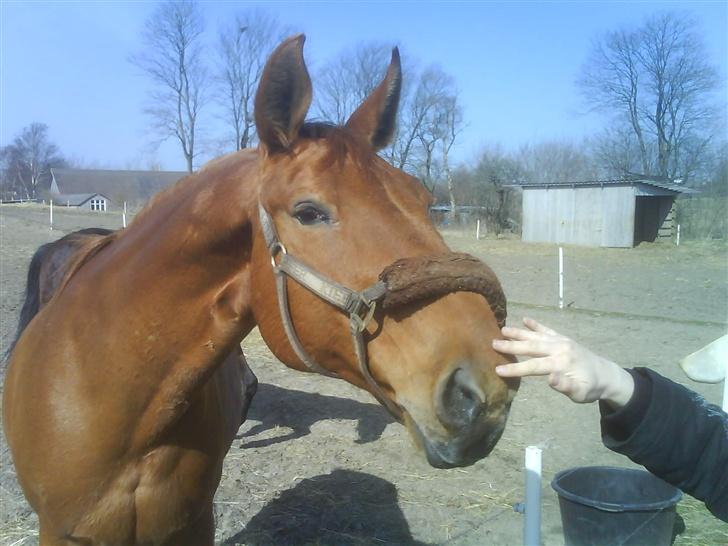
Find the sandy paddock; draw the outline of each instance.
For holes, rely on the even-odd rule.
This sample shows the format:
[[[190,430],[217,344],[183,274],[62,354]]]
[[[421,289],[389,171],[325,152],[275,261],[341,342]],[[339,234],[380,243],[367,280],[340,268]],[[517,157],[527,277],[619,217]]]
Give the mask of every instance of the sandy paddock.
[[[564,468],[596,464],[631,466],[629,461],[608,451],[600,442],[596,405],[577,406],[549,390],[542,379],[524,380],[513,407],[506,432],[491,456],[466,469],[439,470],[429,467],[420,453],[415,452],[404,428],[392,422],[370,396],[340,381],[288,370],[273,357],[255,331],[242,344],[261,385],[248,417],[227,456],[222,483],[216,495],[217,539],[224,544],[521,544],[523,517],[513,511],[512,504],[523,500],[523,454],[527,444],[543,448],[543,540],[546,545],[563,545],[557,497],[548,484],[555,473]],[[643,245],[636,249],[565,248],[566,310],[557,309],[557,249],[551,245],[531,245],[508,239],[474,239],[473,234],[449,232],[444,235],[453,249],[469,252],[485,260],[499,276],[509,299],[509,324],[517,324],[524,315],[533,316],[625,366],[648,366],[720,403],[723,386],[691,383],[677,366],[677,360],[725,333],[728,307],[728,267],[725,244]],[[48,211],[39,206],[0,206],[0,339],[3,352],[13,335],[30,257],[38,246],[82,226],[121,227],[121,215],[84,213],[55,209],[55,230],[48,230]],[[0,546],[37,544],[37,520],[20,492],[4,439],[0,440]],[[710,516],[701,504],[686,496],[678,507],[675,544],[728,544],[728,527]]]

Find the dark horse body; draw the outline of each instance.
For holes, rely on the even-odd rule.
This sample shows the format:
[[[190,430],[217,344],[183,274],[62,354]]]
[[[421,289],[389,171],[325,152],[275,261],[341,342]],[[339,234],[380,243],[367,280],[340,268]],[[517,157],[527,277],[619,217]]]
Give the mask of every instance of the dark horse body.
[[[491,340],[500,336],[505,297],[490,269],[479,279],[490,288],[477,294],[456,289],[403,298],[397,308],[369,305],[366,317],[344,314],[326,296],[279,274],[288,254],[301,256],[310,269],[305,277],[331,295],[332,282],[358,297],[385,272],[405,260],[418,260],[425,272],[431,264],[458,263],[428,219],[429,195],[417,181],[375,155],[392,137],[401,83],[400,59],[395,49],[386,77],[342,127],[303,123],[311,100],[311,84],[303,58],[302,35],[281,43],[267,63],[256,95],[255,120],[261,146],[219,158],[155,197],[124,231],[75,235],[53,247],[59,255],[39,261],[49,269],[47,293],[28,305],[27,322],[10,355],[4,387],[3,424],[20,485],[39,518],[41,545],[198,545],[214,543],[213,497],[220,480],[223,460],[237,431],[243,410],[240,341],[257,325],[270,350],[291,369],[312,371],[301,355],[303,349],[322,371],[374,393],[407,428],[432,465],[443,467],[468,465],[487,455],[501,436],[516,386],[500,379],[493,369],[508,359],[491,348]],[[352,331],[361,344],[352,346]]]

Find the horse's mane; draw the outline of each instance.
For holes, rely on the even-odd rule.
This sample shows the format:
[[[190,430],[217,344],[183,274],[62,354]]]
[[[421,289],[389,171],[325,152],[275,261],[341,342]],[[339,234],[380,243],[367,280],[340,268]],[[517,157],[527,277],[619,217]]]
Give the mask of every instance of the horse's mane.
[[[64,271],[58,286],[52,289],[52,295],[59,293],[77,271],[102,249],[116,239],[114,231],[101,228],[87,228],[67,235],[60,239],[43,245],[34,253],[29,266],[27,277],[24,302],[19,317],[15,335],[8,348],[2,355],[2,360],[7,361],[21,335],[29,323],[38,313],[45,302],[41,301],[42,297],[41,282],[41,273],[46,260],[51,260],[54,252],[62,245],[67,245],[90,235],[95,235],[99,237],[81,245],[73,253],[68,261],[63,264]]]
[[[54,243],[52,242],[43,245],[38,248],[33,256],[28,270],[24,302],[21,310],[15,335],[7,349],[2,355],[3,362],[7,361],[23,331],[27,325],[40,309],[40,292],[39,281],[41,268],[47,254]]]
[[[68,268],[62,278],[54,295],[62,292],[71,279],[82,267],[102,250],[116,240],[118,232],[115,232],[102,238],[94,240],[80,247],[78,251],[74,253],[70,260],[67,262]]]

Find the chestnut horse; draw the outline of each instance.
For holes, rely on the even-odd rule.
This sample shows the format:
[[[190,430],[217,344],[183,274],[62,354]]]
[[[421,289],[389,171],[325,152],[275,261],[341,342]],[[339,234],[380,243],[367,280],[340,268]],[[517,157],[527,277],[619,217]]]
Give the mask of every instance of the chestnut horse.
[[[51,300],[27,323],[12,352],[5,381],[4,426],[20,485],[39,517],[41,544],[213,544],[213,496],[221,476],[222,462],[239,425],[243,398],[237,353],[241,340],[257,325],[270,350],[288,367],[336,376],[371,392],[406,426],[433,466],[448,467],[471,464],[489,453],[501,435],[517,385],[500,380],[493,368],[508,359],[490,348],[505,317],[505,298],[492,272],[467,257],[451,253],[428,219],[429,195],[417,181],[375,155],[392,137],[402,79],[396,48],[385,78],[342,127],[303,123],[311,100],[311,84],[303,58],[303,35],[284,41],[267,61],[256,96],[255,118],[260,144],[256,150],[245,150],[217,159],[154,198],[127,229],[92,241],[77,252]]]
[[[64,281],[79,265],[79,261],[87,259],[90,250],[106,243],[101,239],[116,234],[114,230],[102,228],[87,228],[69,233],[59,239],[43,245],[34,253],[28,270],[24,303],[20,313],[16,335],[6,354],[11,354],[15,344],[26,327],[32,319],[50,300]],[[240,347],[237,347],[229,357],[231,367],[237,361],[241,367],[242,385],[242,407],[240,425],[245,421],[252,399],[257,392],[258,380],[248,365]]]

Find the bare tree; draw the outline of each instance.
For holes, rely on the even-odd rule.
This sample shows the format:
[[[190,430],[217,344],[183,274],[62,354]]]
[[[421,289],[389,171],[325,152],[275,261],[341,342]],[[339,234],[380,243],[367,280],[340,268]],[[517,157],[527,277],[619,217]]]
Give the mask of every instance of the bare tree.
[[[460,204],[480,206],[488,230],[498,234],[507,229],[514,229],[520,222],[520,199],[515,198],[516,192],[512,185],[523,182],[523,169],[513,154],[505,152],[500,146],[494,145],[483,148],[475,165],[469,168],[461,167],[453,171],[453,190],[456,199]]]
[[[639,56],[639,41],[637,33],[622,30],[608,33],[600,40],[594,42],[590,56],[582,71],[582,75],[579,82],[586,100],[594,107],[605,110],[616,110],[625,116],[638,145],[642,172],[646,173],[650,172],[647,151],[642,126],[642,115],[638,101],[640,77]]]
[[[728,216],[726,212],[728,208],[728,143],[724,141],[720,145],[711,147],[705,154],[705,158],[700,165],[700,178],[702,182],[700,186],[700,194],[682,197],[676,201],[677,220],[682,225],[682,233],[685,238],[702,239],[728,239]]]
[[[548,140],[542,142],[522,146],[517,153],[516,158],[520,165],[524,179],[528,182],[567,182],[598,179],[601,175],[587,142],[578,145],[568,141]],[[622,157],[610,149],[610,157]],[[608,142],[614,142],[611,138]]]
[[[642,153],[636,142],[634,133],[627,125],[618,125],[607,128],[593,138],[590,146],[595,160],[604,172],[604,176],[608,177],[629,175],[633,173],[648,174],[655,172],[652,160],[654,154],[645,147],[645,154]]]
[[[435,192],[437,182],[440,177],[436,171],[439,164],[436,156],[437,144],[444,138],[446,131],[443,109],[445,97],[443,90],[434,101],[424,100],[426,94],[417,92],[415,96],[421,106],[429,102],[430,108],[410,108],[405,112],[411,116],[405,119],[403,129],[399,134],[400,139],[395,139],[392,150],[400,150],[407,156],[400,158],[402,166],[406,166],[408,157],[416,158],[413,163],[422,183],[431,193]],[[417,149],[411,149],[415,142],[419,145]],[[410,143],[410,148],[401,145]],[[423,86],[418,86],[420,92]],[[417,140],[411,141],[412,136]],[[443,104],[436,104],[440,100]],[[414,129],[411,133],[408,129]],[[410,139],[405,140],[409,135]]]
[[[235,133],[236,150],[250,146],[255,132],[253,109],[254,97],[267,56],[281,37],[280,25],[274,17],[258,10],[251,10],[237,16],[233,22],[219,33],[218,44],[219,68],[217,78],[218,100],[225,112],[225,120]]]
[[[436,66],[418,73],[411,58],[403,67],[403,87],[400,99],[399,118],[391,146],[381,152],[382,156],[393,165],[419,177],[427,189],[434,193],[442,169],[449,168],[449,154],[460,130],[462,115],[457,105],[454,79]],[[317,90],[316,106],[320,117],[342,125],[358,105],[377,86],[386,70],[386,63],[390,56],[390,46],[377,43],[367,43],[346,51],[320,69],[318,79],[320,86]]]
[[[422,164],[431,165],[434,144],[441,139],[445,130],[443,126],[444,120],[443,111],[446,100],[453,94],[453,79],[437,67],[430,67],[421,73],[416,80],[416,85],[413,92],[404,103],[400,116],[400,121],[388,159],[395,167],[414,173],[423,172]],[[418,143],[423,146],[418,150]]]
[[[707,145],[713,136],[711,94],[717,85],[716,70],[707,62],[704,46],[693,21],[677,13],[661,13],[647,20],[643,26],[635,30],[608,33],[594,43],[588,62],[583,67],[579,84],[588,103],[597,108],[612,112],[630,128],[632,144],[639,152],[639,163],[642,173],[671,178],[678,176],[688,178],[699,154]],[[618,147],[624,148],[624,132],[616,132],[623,144]],[[683,157],[687,152],[691,159]]]
[[[339,124],[344,124],[356,108],[371,92],[378,85],[386,71],[391,52],[391,47],[380,43],[363,43],[345,51],[321,68],[317,79],[318,85],[315,104],[319,116],[326,120]]]
[[[706,125],[714,111],[705,100],[706,94],[715,88],[717,81],[716,70],[707,63],[703,44],[695,29],[695,23],[675,14],[665,13],[648,20],[640,34],[642,47],[639,52],[639,57],[645,73],[645,87],[651,99],[652,110],[647,105],[645,114],[657,139],[657,173],[662,176],[675,177],[680,166],[681,153],[687,140],[701,138],[696,135]],[[702,139],[707,141],[711,137],[707,136]]]
[[[25,198],[34,199],[38,197],[40,188],[44,186],[50,179],[50,168],[55,167],[60,167],[66,164],[56,145],[48,140],[48,127],[41,123],[34,123],[24,128],[12,143],[0,149],[0,163],[2,167],[2,182],[3,190],[12,193],[21,191]]]
[[[150,78],[154,86],[150,105],[145,111],[153,119],[153,127],[163,139],[174,137],[179,141],[186,161],[188,171],[192,172],[194,159],[197,154],[198,117],[205,100],[207,76],[201,57],[202,46],[203,20],[197,4],[190,0],[169,0],[159,5],[145,25],[142,35],[144,49],[142,53],[132,58],[132,62],[142,69]]]
[[[523,180],[522,169],[518,162],[509,154],[504,153],[498,146],[483,150],[475,170],[475,176],[480,188],[481,202],[485,207],[485,211],[488,228],[494,231],[496,235],[509,228],[514,220],[513,213],[516,207],[513,188],[509,186]]]
[[[449,155],[452,148],[458,136],[462,129],[463,121],[462,111],[458,103],[457,95],[453,94],[442,101],[441,105],[443,133],[441,138],[442,146],[443,168],[447,184],[451,210],[451,215],[454,219],[456,203],[454,191],[454,182],[450,166]]]

